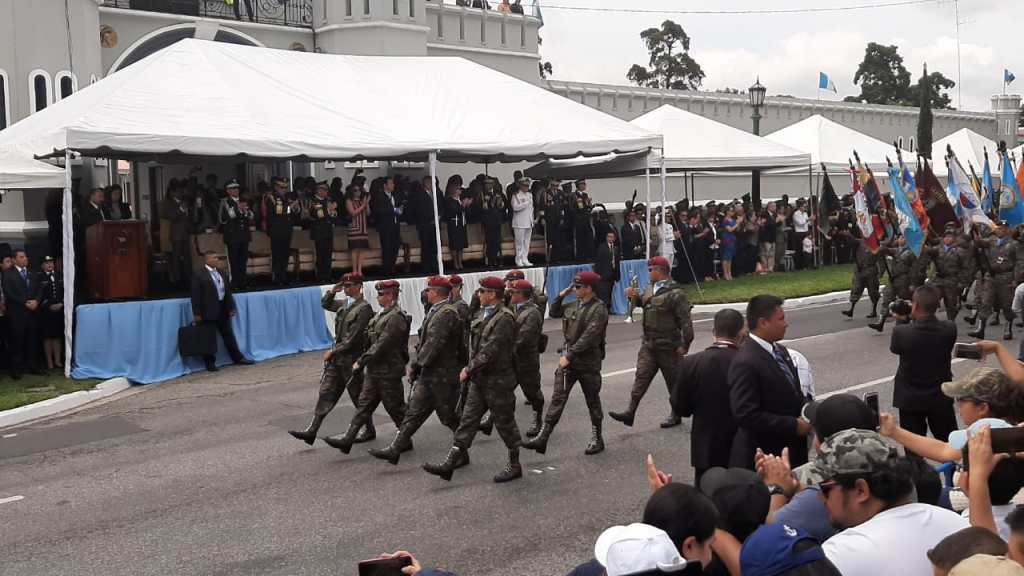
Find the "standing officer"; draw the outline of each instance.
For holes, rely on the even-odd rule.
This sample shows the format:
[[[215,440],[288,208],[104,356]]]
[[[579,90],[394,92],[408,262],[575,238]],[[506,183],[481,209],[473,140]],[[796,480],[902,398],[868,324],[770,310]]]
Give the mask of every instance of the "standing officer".
[[[595,247],[595,237],[592,222],[593,202],[587,191],[587,183],[585,179],[577,179],[575,183],[576,189],[572,201],[575,247],[575,262],[587,262],[593,260]]]
[[[482,220],[485,236],[485,265],[493,267],[501,264],[502,225],[506,219],[508,212],[506,197],[497,180],[489,177],[484,183],[482,195],[480,201],[483,211]]]
[[[958,233],[956,224],[952,223],[945,228],[942,245],[925,248],[922,252],[922,257],[927,256],[929,262],[934,262],[936,269],[936,275],[930,284],[939,290],[946,312],[947,319],[954,322],[959,310],[961,291],[961,283],[963,271],[967,266],[965,262],[968,257],[964,251],[956,245]]]
[[[671,394],[675,363],[687,353],[694,338],[694,334],[690,312],[692,308],[682,286],[671,279],[668,259],[657,255],[648,261],[650,283],[641,295],[631,286],[624,292],[634,305],[643,309],[643,340],[637,356],[635,379],[631,393],[629,408],[623,412],[609,412],[610,417],[629,426],[633,425],[636,411],[641,400],[659,369]],[[660,425],[663,429],[681,424],[681,417],[672,411]]]
[[[601,425],[603,414],[600,397],[601,381],[600,369],[605,353],[605,340],[608,317],[607,307],[595,295],[594,290],[601,278],[596,273],[585,271],[576,274],[573,285],[561,291],[550,306],[550,317],[563,319],[563,332],[565,340],[555,377],[555,387],[550,406],[540,431],[536,437],[524,443],[524,447],[545,453],[550,435],[560,419],[573,384],[579,381],[586,400],[592,425],[592,437],[585,451],[586,456],[604,451]],[[578,299],[567,305],[563,305],[563,300],[573,288]]]
[[[240,187],[237,180],[230,180],[225,187],[227,195],[220,203],[219,218],[223,240],[227,249],[230,271],[230,279],[234,290],[238,291],[244,288],[246,284],[246,272],[248,253],[248,247],[251,239],[250,226],[253,220],[253,213],[249,206],[247,201],[240,199],[239,194]]]
[[[879,299],[879,271],[878,267],[879,257],[877,253],[872,253],[863,239],[853,238],[853,242],[856,244],[855,253],[855,267],[850,294],[850,309],[841,311],[843,315],[852,318],[855,307],[866,287],[872,306],[871,311],[866,317],[870,319],[877,318],[877,307]]]
[[[285,285],[289,284],[287,268],[290,257],[293,227],[300,214],[300,207],[297,196],[294,192],[289,192],[286,180],[280,177],[272,177],[272,191],[264,196],[261,207],[262,224],[271,241],[272,278],[274,285]]]
[[[288,431],[292,436],[312,445],[323,420],[332,410],[346,389],[353,404],[357,406],[363,383],[363,374],[352,369],[354,363],[367,349],[367,328],[373,315],[372,307],[362,296],[363,277],[350,273],[344,275],[339,283],[328,290],[322,300],[323,309],[335,312],[335,344],[323,356],[324,366],[313,419],[304,431]],[[373,422],[369,419],[363,432],[356,438],[355,442],[368,442],[376,437]],[[344,302],[338,302],[334,297],[341,288],[346,296]],[[337,447],[333,442],[328,440],[328,444]]]
[[[910,300],[914,288],[923,284],[923,271],[918,258],[906,245],[905,236],[901,235],[896,238],[896,248],[886,247],[883,251],[894,256],[889,270],[890,281],[882,292],[882,315],[877,323],[869,323],[869,327],[879,332],[883,331],[885,323],[891,315],[890,307],[897,300]]]
[[[169,194],[162,207],[162,218],[167,219],[170,225],[171,281],[179,285],[189,286],[192,271],[191,254],[191,227],[192,217],[190,205],[184,198],[184,187],[173,179],[169,186]]]
[[[366,330],[366,349],[351,366],[353,374],[365,370],[365,378],[358,398],[356,412],[347,431],[342,435],[325,438],[325,442],[347,455],[360,430],[371,423],[373,414],[379,404],[383,403],[385,409],[397,428],[403,422],[406,411],[402,383],[402,377],[409,359],[408,342],[411,319],[397,304],[400,286],[396,280],[376,282],[377,300],[381,310],[370,320]],[[402,452],[413,449],[410,441],[400,448]]]
[[[560,260],[562,248],[561,222],[562,210],[560,192],[560,181],[553,180],[548,183],[548,186],[542,189],[538,201],[541,217],[543,219],[547,246],[547,261],[549,265]]]
[[[478,293],[482,308],[480,316],[473,320],[471,331],[471,355],[469,363],[459,374],[459,381],[469,384],[469,391],[459,425],[455,433],[453,445],[444,461],[438,464],[424,464],[423,469],[448,481],[462,460],[468,460],[468,452],[478,428],[483,413],[489,409],[499,434],[507,447],[509,460],[504,470],[494,477],[495,482],[500,483],[523,477],[519,457],[520,435],[515,419],[515,358],[509,352],[515,342],[515,322],[512,312],[502,305],[503,282],[500,278],[488,276],[481,279]]]
[[[457,309],[450,299],[451,284],[445,276],[434,276],[428,279],[426,296],[430,306],[421,326],[414,359],[409,370],[412,389],[408,409],[396,435],[390,445],[383,449],[372,449],[369,454],[395,465],[399,462],[400,455],[416,432],[433,412],[437,412],[439,420],[454,431],[459,423],[455,413],[459,369],[465,364],[459,363],[460,355],[452,352],[462,345],[463,325]],[[459,466],[468,464],[468,456],[462,454]]]
[[[333,251],[334,231],[334,224],[338,218],[337,203],[328,197],[329,186],[326,180],[317,184],[316,193],[310,204],[308,215],[310,236],[315,245],[316,255],[316,278],[318,283],[322,284],[328,282],[331,276]]]
[[[1018,243],[1009,236],[1011,232],[1004,221],[998,221],[995,230],[995,238],[985,240],[979,239],[975,242],[984,252],[990,278],[984,285],[977,321],[974,331],[968,332],[969,336],[981,339],[985,339],[985,330],[989,318],[995,309],[996,317],[1001,310],[1006,321],[1003,337],[1004,341],[1013,339],[1012,326],[1015,315],[1012,309],[1013,292],[1015,288],[1014,275],[1018,259]]]
[[[534,288],[525,278],[506,284],[506,293],[510,294],[510,307],[514,313],[516,326],[514,352],[517,382],[534,411],[534,423],[526,433],[527,439],[537,435],[541,428],[545,401],[541,386],[540,357],[547,345],[547,336],[543,334],[543,313],[534,300]]]

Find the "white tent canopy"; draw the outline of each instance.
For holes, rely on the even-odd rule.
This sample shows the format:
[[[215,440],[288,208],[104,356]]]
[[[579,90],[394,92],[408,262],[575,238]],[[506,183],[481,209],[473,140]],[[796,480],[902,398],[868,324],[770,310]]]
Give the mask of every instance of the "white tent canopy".
[[[65,184],[65,169],[34,159],[32,153],[18,148],[1,148],[0,153],[0,189],[64,188]]]
[[[963,128],[934,142],[932,149],[932,158],[938,161],[933,164],[937,174],[939,173],[939,167],[947,153],[947,145],[951,147],[964,169],[969,171],[968,163],[974,166],[978,176],[981,177],[984,164],[984,151],[988,151],[991,171],[995,177],[999,174],[1001,166],[997,151],[997,143],[967,128]]]
[[[0,132],[0,145],[20,144],[40,156],[69,148],[90,156],[161,159],[208,157],[314,160],[381,159],[424,159],[435,150],[442,161],[512,161],[642,150],[662,145],[662,137],[526,82],[458,57],[376,57],[315,54],[185,39]],[[495,109],[494,96],[515,104],[514,108]]]
[[[767,135],[766,139],[810,154],[811,161],[817,170],[823,163],[829,172],[846,172],[855,150],[860,157],[874,172],[884,174],[887,166],[886,157],[896,162],[896,149],[892,143],[887,143],[842,125],[820,115],[816,114],[801,121]],[[904,161],[913,162],[915,156],[912,152],[902,151]]]

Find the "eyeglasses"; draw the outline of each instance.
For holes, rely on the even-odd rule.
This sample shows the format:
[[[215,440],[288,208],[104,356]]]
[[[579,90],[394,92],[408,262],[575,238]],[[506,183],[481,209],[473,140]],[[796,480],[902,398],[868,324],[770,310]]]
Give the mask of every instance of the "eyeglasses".
[[[833,480],[824,482],[818,484],[818,486],[821,491],[822,495],[827,499],[831,490],[839,486],[838,482]]]

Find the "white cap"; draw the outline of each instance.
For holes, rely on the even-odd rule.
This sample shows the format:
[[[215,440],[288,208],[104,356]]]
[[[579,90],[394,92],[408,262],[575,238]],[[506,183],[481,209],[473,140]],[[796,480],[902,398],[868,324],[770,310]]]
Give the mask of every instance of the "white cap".
[[[655,570],[666,572],[682,571],[688,565],[665,531],[639,522],[626,526],[615,526],[607,529],[599,537],[595,545],[595,557],[605,568],[607,576],[625,576]]]

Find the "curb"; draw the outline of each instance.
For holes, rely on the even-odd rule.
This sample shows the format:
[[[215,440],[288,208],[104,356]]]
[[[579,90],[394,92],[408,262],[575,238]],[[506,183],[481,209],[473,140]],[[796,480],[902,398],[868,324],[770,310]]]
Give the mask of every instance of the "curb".
[[[797,298],[793,298],[785,299],[784,308],[791,309],[811,305],[844,301],[848,300],[850,294],[849,290],[845,290],[823,294]],[[747,302],[741,302],[737,303],[713,304],[692,306],[691,314],[706,313],[715,313],[723,309],[731,308],[741,310],[745,310]]]
[[[79,408],[89,403],[115,395],[131,387],[129,381],[123,377],[117,377],[100,383],[93,390],[83,390],[59,396],[46,400],[0,412],[0,429],[5,428]]]

